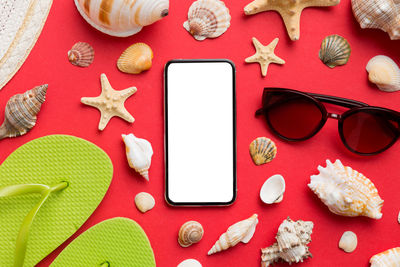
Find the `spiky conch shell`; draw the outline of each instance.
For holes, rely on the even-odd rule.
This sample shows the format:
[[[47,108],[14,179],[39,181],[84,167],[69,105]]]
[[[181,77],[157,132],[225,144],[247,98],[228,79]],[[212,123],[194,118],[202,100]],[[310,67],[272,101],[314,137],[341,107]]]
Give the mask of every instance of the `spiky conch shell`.
[[[341,36],[337,35],[331,35],[326,37],[325,37],[321,45],[321,50],[320,48],[319,56],[322,62],[329,67],[333,68],[336,66],[343,65],[347,63],[349,59],[351,52],[351,48],[349,44],[346,39]]]
[[[240,221],[234,224],[228,228],[226,232],[221,235],[212,248],[208,251],[208,255],[211,255],[215,253],[220,252],[236,245],[240,242],[247,243],[250,241],[254,234],[256,227],[258,223],[257,214],[253,214],[250,218]]]
[[[368,73],[368,77],[369,81],[375,84],[381,90],[387,92],[394,92],[400,90],[400,69],[396,63],[390,58],[381,54],[370,59],[366,66],[366,69]]]
[[[258,137],[251,143],[249,148],[250,154],[253,160],[256,165],[260,165],[272,161],[275,157],[277,153],[277,148],[274,142],[268,138],[264,137]]]
[[[117,66],[120,71],[126,73],[134,74],[138,74],[146,70],[150,69],[152,65],[153,53],[151,49],[147,44],[143,43],[135,43],[129,47],[122,53],[117,62]]]
[[[34,88],[25,92],[25,93],[12,96],[9,100],[6,105],[5,112],[5,119],[3,123],[0,127],[0,140],[6,137],[15,137],[26,134],[27,132],[35,126],[37,119],[37,115],[41,109],[41,105],[44,103],[48,85],[46,84]]]
[[[181,227],[178,234],[178,242],[182,247],[186,247],[190,246],[195,243],[199,242],[202,239],[204,232],[202,225],[199,222],[195,221],[189,221],[185,223],[184,223]]]
[[[400,2],[393,0],[351,0],[353,13],[362,28],[375,28],[380,29],[388,33],[390,37],[390,39],[395,40],[400,39]]]
[[[328,206],[329,210],[334,213],[339,215],[352,217],[359,216],[364,216],[379,220],[382,216],[381,210],[383,203],[374,184],[362,174],[348,166],[344,167],[340,160],[337,160],[332,164],[328,159],[326,169],[318,165],[319,175],[311,175],[311,181],[308,185],[311,190],[321,199],[324,204]]]
[[[188,20],[184,22],[183,27],[197,40],[201,41],[207,38],[215,38],[221,35],[229,28],[230,24],[231,17],[229,13],[229,9],[225,5],[225,3],[219,0],[198,0],[193,2],[188,12]]]
[[[88,67],[93,62],[94,58],[94,51],[93,47],[89,44],[84,42],[77,42],[68,52],[68,58],[71,63],[72,64],[81,67]]]
[[[375,255],[370,259],[371,267],[399,267],[400,265],[400,247],[396,247],[385,251]]]

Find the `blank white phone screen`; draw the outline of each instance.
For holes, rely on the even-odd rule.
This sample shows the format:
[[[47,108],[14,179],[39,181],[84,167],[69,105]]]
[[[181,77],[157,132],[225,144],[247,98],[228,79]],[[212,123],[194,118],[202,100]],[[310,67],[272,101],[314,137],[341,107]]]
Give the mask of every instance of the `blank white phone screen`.
[[[169,64],[166,71],[167,79],[166,105],[167,113],[166,121],[167,141],[167,194],[168,199],[175,203],[227,203],[234,200],[235,182],[235,168],[234,125],[234,66],[226,62],[178,62]]]

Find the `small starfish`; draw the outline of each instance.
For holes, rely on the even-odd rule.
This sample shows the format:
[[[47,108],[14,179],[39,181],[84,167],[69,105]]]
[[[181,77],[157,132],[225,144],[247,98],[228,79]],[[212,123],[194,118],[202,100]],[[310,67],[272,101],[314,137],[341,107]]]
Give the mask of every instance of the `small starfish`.
[[[119,91],[114,90],[111,86],[105,74],[104,73],[100,75],[102,91],[99,97],[82,97],[81,100],[82,103],[96,108],[101,112],[101,117],[98,128],[99,130],[103,130],[107,125],[109,121],[112,117],[117,116],[129,122],[133,123],[134,119],[130,113],[126,110],[124,106],[124,102],[132,95],[137,91],[137,87],[132,87]]]
[[[290,38],[293,41],[298,40],[300,36],[300,17],[302,12],[304,8],[311,7],[317,7],[334,6],[340,3],[340,0],[256,0],[248,4],[244,9],[245,15],[251,15],[259,13],[265,11],[269,11],[273,10],[278,12],[281,16],[283,20]]]
[[[274,54],[274,50],[276,47],[279,40],[279,38],[275,38],[271,43],[266,46],[263,46],[254,36],[252,39],[255,49],[256,47],[256,52],[254,55],[247,58],[245,60],[246,63],[253,63],[257,62],[259,63],[261,67],[261,71],[263,76],[266,76],[269,64],[272,63],[280,64],[284,64],[286,62],[285,61]]]

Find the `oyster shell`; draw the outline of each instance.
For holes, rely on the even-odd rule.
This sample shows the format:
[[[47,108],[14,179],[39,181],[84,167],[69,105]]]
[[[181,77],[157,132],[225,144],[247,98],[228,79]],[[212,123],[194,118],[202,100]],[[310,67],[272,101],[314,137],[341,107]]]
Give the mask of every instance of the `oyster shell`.
[[[77,42],[68,52],[68,59],[71,63],[72,64],[81,67],[87,67],[92,64],[92,63],[94,59],[94,51],[93,47],[89,44],[84,42]]]
[[[138,210],[144,213],[154,208],[155,204],[155,200],[151,194],[144,192],[140,192],[142,193],[138,193],[135,197],[135,204]]]
[[[260,197],[263,202],[267,204],[279,203],[283,200],[283,196],[285,191],[285,181],[282,175],[273,175],[265,181],[260,191]]]
[[[178,242],[182,247],[186,247],[190,246],[195,243],[199,242],[202,239],[204,232],[202,225],[196,221],[188,221],[182,225],[179,231],[178,238]]]
[[[367,64],[366,69],[369,73],[368,77],[370,82],[376,84],[379,89],[386,92],[394,92],[400,90],[400,70],[397,64],[390,58],[381,54],[370,59]]]
[[[335,66],[342,65],[346,64],[348,62],[351,52],[351,48],[349,44],[346,39],[341,36],[337,35],[332,35],[325,37],[321,44],[321,48],[319,52],[319,57],[324,64],[333,69]]]
[[[396,247],[385,251],[375,255],[370,259],[371,267],[396,267],[400,266],[400,247]]]
[[[275,157],[277,153],[277,148],[274,142],[271,140],[265,137],[258,137],[251,143],[249,148],[250,154],[253,160],[256,165],[260,165],[272,161]]]
[[[147,44],[143,43],[135,43],[129,47],[122,53],[117,62],[117,66],[120,71],[126,73],[134,74],[138,74],[146,70],[150,69],[152,65],[153,53],[151,49]]]
[[[354,232],[350,231],[345,231],[347,232],[344,232],[339,242],[339,248],[348,253],[349,253],[353,252],[356,248],[358,243],[356,234]]]

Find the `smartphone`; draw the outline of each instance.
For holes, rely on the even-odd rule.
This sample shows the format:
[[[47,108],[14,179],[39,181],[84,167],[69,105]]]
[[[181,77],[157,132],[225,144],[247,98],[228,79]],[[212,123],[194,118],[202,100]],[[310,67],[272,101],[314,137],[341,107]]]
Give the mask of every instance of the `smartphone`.
[[[236,198],[236,115],[235,68],[234,63],[225,59],[197,59],[195,60],[172,60],[167,63],[164,70],[164,109],[165,131],[165,199],[169,204],[179,206],[192,206],[229,205],[233,203]]]

